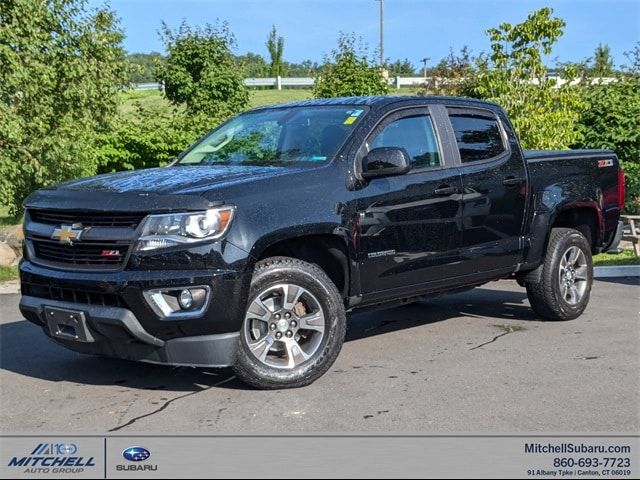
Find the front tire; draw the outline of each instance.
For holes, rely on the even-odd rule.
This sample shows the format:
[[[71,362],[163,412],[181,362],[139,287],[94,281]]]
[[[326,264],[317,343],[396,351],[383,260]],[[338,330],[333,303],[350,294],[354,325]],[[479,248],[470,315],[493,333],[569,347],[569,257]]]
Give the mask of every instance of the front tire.
[[[343,345],[346,329],[346,316],[341,295],[324,271],[312,264],[290,257],[273,257],[258,262],[254,271],[234,369],[237,376],[246,383],[261,389],[277,389],[301,387],[310,384],[326,372],[335,361]]]
[[[568,228],[554,228],[551,232],[550,238],[541,273],[539,282],[526,282],[526,288],[528,297],[533,310],[542,317],[549,320],[569,320],[574,319],[581,315],[588,305],[593,279],[593,269],[590,244],[581,232]]]

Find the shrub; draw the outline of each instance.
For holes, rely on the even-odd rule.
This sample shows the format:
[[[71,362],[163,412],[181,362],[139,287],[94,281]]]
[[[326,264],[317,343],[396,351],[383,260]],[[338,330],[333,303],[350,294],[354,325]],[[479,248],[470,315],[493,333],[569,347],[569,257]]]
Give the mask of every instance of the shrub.
[[[227,117],[245,109],[249,101],[249,93],[242,76],[242,70],[237,67],[237,62],[231,51],[236,42],[226,23],[219,25],[206,24],[203,28],[198,27],[192,28],[184,21],[175,33],[164,22],[162,32],[167,54],[166,60],[157,66],[157,79],[163,83],[166,97],[176,106],[185,105],[188,113],[194,115],[205,113],[216,118]]]
[[[384,77],[381,68],[368,59],[366,47],[357,45],[356,36],[340,34],[337,49],[333,50],[330,56],[326,57],[323,65],[313,87],[313,95],[317,98],[324,98],[365,95],[382,95],[388,93],[389,89],[388,83]]]
[[[626,74],[618,77],[617,81],[606,85],[593,85],[585,86],[583,93],[585,99],[590,107],[581,114],[578,127],[581,133],[582,139],[573,146],[580,148],[604,148],[614,150],[622,162],[625,169],[627,184],[627,199],[625,207],[626,214],[640,214],[640,78],[634,74]]]
[[[172,161],[183,151],[196,140],[223,121],[201,114],[189,115],[185,112],[175,109],[171,111],[149,108],[144,108],[138,105],[136,115],[122,120],[110,131],[99,136],[96,143],[96,155],[99,173],[164,166]]]

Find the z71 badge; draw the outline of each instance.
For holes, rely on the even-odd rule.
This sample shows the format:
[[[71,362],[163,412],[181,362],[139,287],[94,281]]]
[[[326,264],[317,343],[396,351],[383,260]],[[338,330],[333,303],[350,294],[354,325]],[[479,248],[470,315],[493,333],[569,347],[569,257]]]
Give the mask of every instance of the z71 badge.
[[[603,160],[598,160],[598,168],[601,168],[610,167],[614,165],[614,161],[611,159],[601,159]]]

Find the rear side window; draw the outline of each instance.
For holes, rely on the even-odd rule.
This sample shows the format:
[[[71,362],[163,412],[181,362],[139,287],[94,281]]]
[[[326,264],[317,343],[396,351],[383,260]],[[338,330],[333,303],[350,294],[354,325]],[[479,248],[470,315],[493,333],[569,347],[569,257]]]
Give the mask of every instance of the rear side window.
[[[369,149],[384,147],[398,147],[405,148],[411,158],[412,164],[415,168],[428,167],[437,167],[441,165],[435,134],[431,120],[428,115],[415,115],[401,118],[391,122],[385,126],[373,139],[369,145]]]
[[[506,150],[498,122],[496,118],[486,114],[464,113],[453,113],[455,110],[448,114],[454,131],[462,163],[474,162],[489,159],[498,156]]]

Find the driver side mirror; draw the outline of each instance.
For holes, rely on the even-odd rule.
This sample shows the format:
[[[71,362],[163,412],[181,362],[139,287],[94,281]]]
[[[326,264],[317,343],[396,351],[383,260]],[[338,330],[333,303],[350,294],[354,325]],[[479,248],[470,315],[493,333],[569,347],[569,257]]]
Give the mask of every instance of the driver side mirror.
[[[371,150],[363,159],[363,167],[362,178],[373,178],[387,176],[401,175],[410,171],[412,167],[410,157],[406,149],[398,147],[379,147]]]

